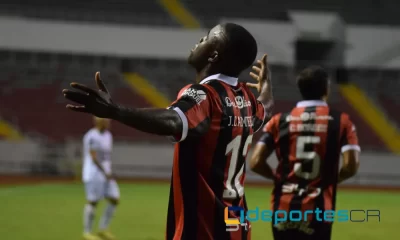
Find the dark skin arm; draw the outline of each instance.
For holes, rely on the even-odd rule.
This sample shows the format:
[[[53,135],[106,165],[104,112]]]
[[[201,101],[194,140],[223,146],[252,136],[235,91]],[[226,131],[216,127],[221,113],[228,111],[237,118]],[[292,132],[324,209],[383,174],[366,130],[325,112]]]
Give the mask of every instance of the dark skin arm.
[[[174,111],[158,108],[145,108],[131,109],[123,107],[118,107],[117,111],[113,115],[111,118],[131,127],[149,133],[167,136],[170,136],[180,134],[182,130],[182,121],[178,114]]]
[[[258,60],[256,65],[252,67],[252,72],[250,72],[250,76],[258,83],[247,83],[246,86],[254,88],[259,92],[259,96],[257,100],[262,103],[265,109],[266,113],[266,117],[269,118],[272,114],[274,103],[272,91],[272,86],[269,68],[268,69],[267,54],[264,54],[261,60]]]
[[[343,164],[339,172],[338,183],[341,183],[346,180],[352,177],[357,173],[359,166],[359,152],[355,150],[350,150],[343,153]]]
[[[272,179],[273,180],[275,175],[274,172],[270,166],[267,162],[267,158],[272,154],[273,150],[268,148],[267,144],[257,144],[252,155],[250,162],[250,166],[251,170],[260,175],[268,179]]]
[[[65,89],[63,91],[65,98],[81,105],[74,105],[68,104],[67,108],[71,110],[79,112],[90,113],[98,117],[112,119],[144,132],[167,136],[177,135],[181,133],[182,129],[182,121],[178,114],[174,111],[166,109],[146,108],[131,109],[119,105],[113,102],[107,89],[100,78],[100,73],[96,72],[95,79],[98,89],[97,91],[81,84],[75,83],[71,83],[72,88],[82,91],[81,92]]]

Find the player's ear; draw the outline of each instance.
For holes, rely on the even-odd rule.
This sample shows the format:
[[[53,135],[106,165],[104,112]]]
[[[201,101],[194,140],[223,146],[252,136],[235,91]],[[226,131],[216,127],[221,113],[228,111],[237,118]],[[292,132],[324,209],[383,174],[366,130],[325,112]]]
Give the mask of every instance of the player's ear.
[[[214,51],[214,53],[213,51],[208,59],[209,64],[210,63],[214,63],[217,62],[219,55],[218,51]]]

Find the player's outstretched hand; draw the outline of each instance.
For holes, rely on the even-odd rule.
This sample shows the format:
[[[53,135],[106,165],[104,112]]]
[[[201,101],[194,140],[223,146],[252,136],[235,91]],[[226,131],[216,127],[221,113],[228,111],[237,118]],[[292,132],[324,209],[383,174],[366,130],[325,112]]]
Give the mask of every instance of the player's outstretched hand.
[[[265,84],[270,84],[270,72],[268,66],[267,58],[267,54],[264,54],[261,60],[257,60],[257,64],[255,64],[252,68],[252,72],[251,70],[250,75],[255,81],[256,79],[257,83],[248,83],[246,84],[247,86],[252,88],[256,88],[260,94],[262,89]]]
[[[96,72],[95,76],[95,80],[98,88],[98,90],[90,88],[84,85],[74,82],[69,85],[73,88],[79,90],[82,92],[65,89],[62,91],[65,98],[80,105],[76,105],[68,104],[66,107],[71,110],[75,111],[80,112],[90,113],[98,117],[103,118],[110,118],[114,109],[115,109],[115,105],[112,101],[111,97],[107,89],[102,81],[100,77],[100,72]]]

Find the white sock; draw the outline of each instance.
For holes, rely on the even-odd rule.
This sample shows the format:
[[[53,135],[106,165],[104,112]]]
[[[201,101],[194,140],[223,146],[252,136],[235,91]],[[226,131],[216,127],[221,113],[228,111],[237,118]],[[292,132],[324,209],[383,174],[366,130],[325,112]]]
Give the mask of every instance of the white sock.
[[[108,204],[100,221],[100,225],[99,228],[100,230],[104,230],[108,228],[111,218],[112,218],[116,208],[116,205],[109,203]]]
[[[92,232],[92,228],[94,219],[95,212],[95,208],[94,206],[90,204],[86,204],[84,208],[84,220],[83,218],[84,224],[84,233],[90,233]]]

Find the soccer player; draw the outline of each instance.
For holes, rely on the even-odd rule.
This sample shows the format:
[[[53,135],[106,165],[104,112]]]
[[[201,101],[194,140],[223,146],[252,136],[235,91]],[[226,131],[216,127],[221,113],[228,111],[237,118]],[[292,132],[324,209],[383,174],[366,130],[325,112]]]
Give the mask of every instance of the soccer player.
[[[101,239],[110,240],[114,239],[113,235],[109,232],[108,227],[111,219],[118,204],[120,196],[119,188],[116,182],[113,178],[111,170],[111,154],[113,142],[112,134],[109,131],[110,120],[108,119],[94,117],[94,121],[95,127],[89,130],[85,135],[83,139],[84,157],[82,176],[85,187],[87,203],[84,208],[84,240],[96,240]],[[92,233],[92,227],[94,219],[96,204],[104,198],[108,198],[108,204],[100,221],[99,232],[97,235]]]
[[[66,105],[69,109],[80,112],[92,113],[97,116],[111,118],[145,132],[172,137],[176,143],[175,146],[167,221],[166,240],[207,240],[250,239],[250,232],[243,227],[236,232],[227,232],[224,217],[224,209],[228,206],[239,206],[246,209],[246,201],[244,196],[245,162],[247,151],[252,141],[253,134],[262,126],[264,119],[270,115],[273,102],[266,55],[253,69],[257,74],[252,74],[259,82],[254,84],[238,83],[238,77],[241,72],[252,65],[256,57],[257,49],[256,39],[244,28],[231,22],[213,27],[191,51],[188,60],[189,64],[196,70],[196,83],[184,87],[179,93],[177,99],[166,109],[149,108],[145,109],[129,109],[114,103],[97,72],[96,79],[99,90],[94,90],[80,84],[72,83],[73,88],[83,91],[84,93],[71,90],[62,90],[66,98],[80,104],[80,106]],[[256,87],[261,92],[257,100],[248,87]],[[229,217],[237,217],[236,213],[231,212]]]
[[[296,222],[290,221],[273,224],[273,235],[276,240],[294,239],[309,240],[330,240],[332,224],[331,218],[325,219],[324,211],[335,209],[336,193],[337,184],[355,175],[359,164],[359,146],[355,127],[347,114],[331,109],[327,104],[329,89],[328,74],[320,67],[315,66],[302,70],[297,79],[297,85],[304,100],[299,102],[289,113],[280,113],[273,116],[263,129],[264,134],[260,139],[252,155],[250,165],[252,170],[264,177],[274,180],[274,189],[272,195],[272,211],[282,210],[286,212],[289,219],[289,211],[295,210],[304,214],[307,210],[311,210],[310,214],[302,216],[302,221]],[[279,162],[276,171],[272,170],[266,160],[275,151]],[[339,171],[340,153],[343,157],[343,165]],[[273,217],[284,218],[284,214],[278,214]],[[294,214],[294,219],[299,219],[298,215]],[[318,209],[321,211],[317,217]]]

